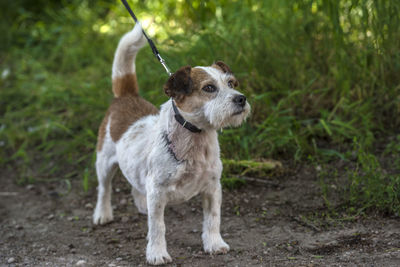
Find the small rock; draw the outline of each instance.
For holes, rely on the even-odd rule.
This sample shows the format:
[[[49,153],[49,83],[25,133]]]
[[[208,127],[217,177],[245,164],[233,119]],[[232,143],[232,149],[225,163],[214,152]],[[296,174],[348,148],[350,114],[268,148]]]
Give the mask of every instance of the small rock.
[[[23,226],[21,225],[17,225],[14,227],[18,230],[24,229],[23,228]]]
[[[126,205],[127,203],[127,199],[124,198],[120,200],[120,205]]]
[[[47,219],[50,220],[52,220],[54,218],[54,214],[49,214],[51,215],[48,215]]]
[[[47,248],[43,247],[38,250],[41,252],[45,252],[47,250],[45,249]]]
[[[15,262],[15,258],[14,257],[10,257],[12,258],[9,258],[7,262],[10,264]]]
[[[32,190],[36,187],[34,185],[30,184],[26,186],[26,189],[28,190]]]
[[[191,210],[192,212],[196,212],[196,208],[192,208]]]
[[[112,264],[108,264],[108,267],[116,267],[116,265],[111,263]]]
[[[120,230],[119,228],[116,232],[117,234],[121,234],[122,232],[121,228]]]
[[[197,233],[199,231],[197,229],[193,229],[192,232],[193,233]]]
[[[126,217],[122,217],[121,222],[123,223],[127,223],[129,220],[129,218],[125,216]]]
[[[117,193],[121,191],[121,189],[120,188],[116,188],[115,191],[116,193],[117,191]]]
[[[48,192],[48,195],[53,198],[59,198],[60,196],[60,194],[56,191],[52,191]]]
[[[93,209],[93,205],[90,203],[86,203],[85,206],[86,209]]]
[[[122,258],[121,257],[117,257],[116,260],[117,261],[122,261]]]
[[[76,264],[76,266],[84,266],[88,263],[84,260],[79,260]]]

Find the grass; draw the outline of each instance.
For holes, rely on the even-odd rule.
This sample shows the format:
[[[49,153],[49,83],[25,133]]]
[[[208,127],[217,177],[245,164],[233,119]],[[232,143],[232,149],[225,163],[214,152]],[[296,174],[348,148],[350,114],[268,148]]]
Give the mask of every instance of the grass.
[[[330,166],[326,163],[319,162],[314,164],[318,170],[319,182],[321,190],[321,195],[328,212],[327,214],[338,220],[342,217],[355,218],[365,214],[369,211],[380,211],[381,213],[388,214],[400,215],[400,167],[398,153],[397,149],[400,143],[396,138],[386,146],[385,152],[385,156],[380,155],[379,157],[366,150],[364,146],[355,139],[353,144],[353,148],[344,167]],[[381,167],[384,163],[385,167]]]
[[[376,208],[390,214],[400,215],[400,174],[391,174],[382,169],[381,165],[375,155],[366,152],[362,146],[356,143],[355,151],[357,151],[357,167],[353,170],[349,170],[347,174],[350,184],[348,194],[349,201],[351,207],[358,207],[358,212],[367,209]]]
[[[387,136],[395,136],[400,126],[400,62],[400,4],[396,1],[380,1],[362,0],[352,1],[290,0],[254,1],[143,1],[131,0],[132,5],[172,70],[184,65],[208,65],[215,60],[223,60],[233,69],[241,84],[240,88],[247,96],[252,105],[252,116],[242,128],[224,130],[220,137],[223,159],[239,161],[264,160],[268,158],[285,159],[303,162],[310,156],[326,163],[339,159],[347,160],[353,149],[353,141],[356,137],[361,150],[376,158],[380,155],[370,154],[376,142]],[[112,97],[110,73],[113,54],[120,36],[134,25],[120,3],[112,1],[39,1],[33,5],[27,0],[1,3],[2,16],[0,27],[4,33],[0,53],[0,165],[16,171],[20,183],[60,179],[81,179],[83,188],[87,190],[94,180],[94,154],[97,128]],[[379,169],[376,160],[366,157],[358,159],[359,168],[349,175],[352,204],[395,211],[399,192],[397,178],[382,177],[380,170],[367,169],[367,164],[372,164]],[[147,47],[138,56],[138,69],[141,94],[157,106],[167,99],[161,90],[167,76]],[[398,142],[393,140],[386,153],[398,153]]]

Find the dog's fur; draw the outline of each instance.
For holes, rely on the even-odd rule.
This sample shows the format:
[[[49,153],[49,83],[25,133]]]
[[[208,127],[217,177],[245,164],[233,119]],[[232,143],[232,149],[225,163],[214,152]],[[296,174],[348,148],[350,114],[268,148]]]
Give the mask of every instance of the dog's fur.
[[[222,168],[217,134],[217,130],[227,126],[239,126],[249,113],[251,108],[242,94],[232,88],[239,84],[227,65],[219,61],[208,67],[182,67],[170,77],[164,87],[164,91],[171,99],[162,105],[160,112],[151,104],[139,96],[135,70],[135,60],[137,52],[146,43],[139,25],[121,39],[115,54],[112,73],[114,99],[100,127],[98,137],[96,169],[98,178],[98,199],[93,218],[94,224],[104,224],[113,220],[111,201],[111,181],[118,166],[131,185],[135,203],[140,213],[148,214],[148,243],[146,252],[147,262],[151,264],[161,264],[172,261],[167,251],[165,236],[164,209],[167,203],[178,203],[187,200],[200,193],[203,200],[204,217],[202,238],[205,251],[211,253],[225,253],[230,249],[220,236],[220,222],[221,190],[220,179]],[[202,130],[200,133],[194,133],[185,128],[175,120],[171,101],[175,101],[177,107],[184,118]]]

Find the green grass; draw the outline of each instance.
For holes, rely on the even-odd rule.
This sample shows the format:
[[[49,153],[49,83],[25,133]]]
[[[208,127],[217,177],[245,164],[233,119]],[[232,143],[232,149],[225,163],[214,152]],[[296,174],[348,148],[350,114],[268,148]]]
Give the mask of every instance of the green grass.
[[[172,71],[183,65],[209,65],[215,60],[223,60],[233,69],[241,84],[240,89],[247,95],[252,107],[252,116],[241,128],[224,130],[220,137],[223,158],[232,160],[287,159],[303,162],[310,156],[324,162],[336,159],[346,159],[355,137],[364,151],[372,151],[377,137],[394,136],[400,127],[400,14],[400,3],[393,1],[354,0],[350,1],[316,0],[220,1],[147,1],[131,0],[131,4],[148,29]],[[0,27],[3,33],[0,54],[0,165],[17,171],[19,183],[58,179],[81,179],[84,190],[88,189],[94,179],[94,153],[97,129],[104,113],[112,98],[110,77],[113,54],[120,37],[134,25],[119,1],[38,1],[33,4],[29,0],[6,1],[0,5],[2,12]],[[137,66],[142,95],[158,106],[166,99],[161,88],[167,77],[147,46],[139,55]],[[370,193],[381,200],[386,209],[392,210],[385,189],[393,185],[388,178],[379,178],[384,185],[376,193],[373,189]],[[354,193],[354,204],[358,200],[367,205],[364,194]],[[360,190],[355,173],[349,190]],[[359,159],[363,170],[369,159]],[[380,176],[375,173],[364,170],[371,177]],[[391,151],[398,149],[394,141]],[[393,187],[394,194],[399,192],[398,187]],[[147,26],[149,18],[154,20]]]
[[[387,171],[383,170],[376,156],[365,151],[362,145],[361,145],[356,142],[355,149],[357,156],[357,164],[355,169],[347,172],[348,179],[350,184],[348,192],[348,198],[350,207],[358,207],[357,213],[367,209],[377,209],[390,214],[400,215],[400,173],[388,173]],[[399,164],[395,167],[399,170]]]

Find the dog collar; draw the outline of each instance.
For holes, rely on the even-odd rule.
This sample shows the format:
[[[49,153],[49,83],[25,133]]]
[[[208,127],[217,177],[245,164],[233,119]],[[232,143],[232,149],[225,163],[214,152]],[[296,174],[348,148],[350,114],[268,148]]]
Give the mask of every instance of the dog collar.
[[[173,109],[175,114],[174,116],[177,122],[183,126],[185,128],[194,133],[200,133],[202,130],[197,127],[191,123],[185,120],[181,114],[180,113],[178,109],[175,104],[173,99],[171,99]]]

